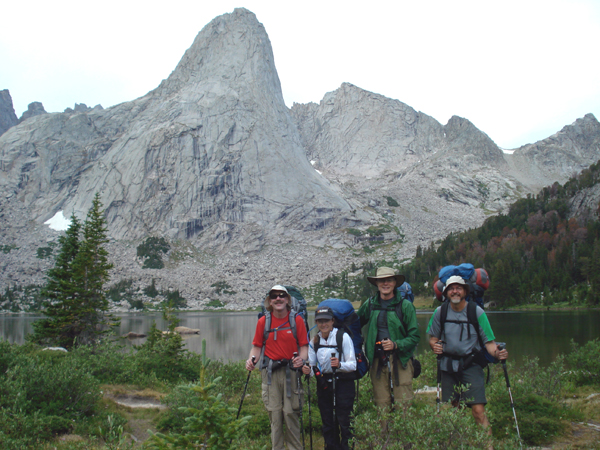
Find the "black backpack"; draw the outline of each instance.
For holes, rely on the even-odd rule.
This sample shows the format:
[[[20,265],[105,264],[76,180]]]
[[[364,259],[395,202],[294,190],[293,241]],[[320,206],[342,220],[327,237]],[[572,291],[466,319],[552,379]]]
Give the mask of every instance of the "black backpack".
[[[446,322],[457,323],[466,323],[474,326],[481,349],[478,353],[473,355],[473,362],[478,363],[483,369],[490,363],[497,363],[498,360],[489,354],[482,340],[480,333],[480,328],[477,316],[477,304],[474,302],[467,302],[467,322],[463,321],[447,320],[448,311],[450,302],[446,301],[441,305],[440,318],[440,337],[444,331],[445,324]],[[469,338],[471,332],[470,327],[467,328]],[[488,373],[488,379],[489,377],[489,371]]]

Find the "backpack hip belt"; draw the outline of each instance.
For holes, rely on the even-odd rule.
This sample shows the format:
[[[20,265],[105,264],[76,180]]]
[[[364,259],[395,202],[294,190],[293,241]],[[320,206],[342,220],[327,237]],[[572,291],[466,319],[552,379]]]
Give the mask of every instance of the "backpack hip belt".
[[[267,372],[267,385],[272,385],[272,372],[285,367],[286,371],[286,397],[291,398],[292,389],[291,388],[291,360],[284,359],[282,360],[273,360],[269,358],[265,355],[262,361],[261,370],[266,368]]]

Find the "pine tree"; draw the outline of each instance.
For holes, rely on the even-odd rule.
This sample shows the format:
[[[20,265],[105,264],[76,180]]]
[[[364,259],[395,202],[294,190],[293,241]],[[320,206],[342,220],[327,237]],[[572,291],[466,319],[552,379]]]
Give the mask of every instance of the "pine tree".
[[[43,298],[48,299],[44,302],[46,318],[33,323],[34,332],[29,339],[41,343],[51,343],[61,346],[69,346],[73,339],[69,324],[72,322],[72,314],[73,306],[76,302],[77,294],[75,287],[75,277],[73,263],[79,251],[80,245],[79,235],[82,226],[76,216],[72,215],[70,224],[64,235],[59,237],[60,249],[56,258],[55,266],[48,271],[46,284],[40,293]]]
[[[109,281],[109,270],[114,266],[108,262],[108,253],[104,246],[108,241],[106,224],[98,192],[96,194],[83,226],[83,238],[80,249],[74,261],[76,287],[79,298],[78,310],[76,325],[78,329],[77,339],[80,344],[93,344],[102,336],[110,331],[109,326],[114,317],[108,313],[109,306],[102,286]]]
[[[108,261],[108,253],[104,247],[107,242],[105,222],[98,193],[96,194],[83,226],[73,215],[71,219],[71,224],[63,237],[59,238],[60,248],[54,268],[49,270],[46,284],[41,293],[47,300],[44,314],[48,317],[34,323],[34,333],[30,339],[36,342],[54,344],[68,348],[80,344],[93,344],[110,331],[110,325],[114,317],[108,313],[108,301],[105,296],[103,286],[109,279],[108,271],[113,267]]]

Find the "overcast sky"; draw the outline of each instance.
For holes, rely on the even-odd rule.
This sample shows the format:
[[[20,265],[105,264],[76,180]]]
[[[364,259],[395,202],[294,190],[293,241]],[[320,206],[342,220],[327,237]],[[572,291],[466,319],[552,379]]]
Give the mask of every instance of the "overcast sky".
[[[405,0],[361,2],[325,0],[303,2],[255,0],[171,0],[167,2],[128,0],[105,0],[96,2],[61,0],[5,1],[1,9],[3,18],[0,28],[0,90],[9,88],[18,118],[32,101],[41,101],[48,112],[61,111],[78,103],[107,107],[137,98],[158,86],[172,71],[197,34],[213,18],[242,6],[255,13],[270,37],[286,104],[319,102],[327,92],[337,89],[344,82],[399,100],[445,124],[453,114],[467,118],[505,149],[512,149],[547,137],[590,112],[600,119],[600,0],[489,1]]]

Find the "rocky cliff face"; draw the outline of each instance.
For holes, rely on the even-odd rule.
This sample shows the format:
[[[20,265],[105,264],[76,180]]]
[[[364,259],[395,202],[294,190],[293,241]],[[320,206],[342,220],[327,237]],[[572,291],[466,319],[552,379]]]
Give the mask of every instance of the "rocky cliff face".
[[[600,159],[600,124],[593,114],[588,114],[584,117],[576,120],[573,124],[565,126],[557,133],[537,143],[526,145],[515,150],[514,154],[506,158],[510,164],[512,174],[526,184],[533,190],[537,190],[555,181],[563,182]]]
[[[553,181],[565,181],[575,168],[589,165],[599,158],[600,126],[591,114],[546,140],[517,150],[513,155],[504,154],[489,137],[464,118],[454,117],[445,125],[405,104],[345,83],[318,103],[285,107],[268,36],[251,11],[240,9],[215,19],[200,32],[171,75],[146,96],[106,109],[78,105],[61,113],[34,115],[0,136],[0,241],[6,251],[0,263],[0,286],[40,283],[52,260],[36,258],[39,250],[56,241],[58,234],[41,224],[59,211],[83,217],[97,191],[107,211],[111,255],[115,264],[112,280],[131,279],[139,292],[154,279],[160,289],[177,289],[196,308],[217,297],[231,309],[252,306],[272,284],[283,282],[305,286],[366,259],[413,257],[417,245],[426,245],[450,232],[480,225],[486,216],[501,211],[515,199]],[[149,235],[166,237],[172,246],[165,270],[143,270],[134,250]],[[236,293],[223,294],[214,287],[215,282],[227,282]],[[374,253],[365,253],[363,247],[376,245]]]
[[[5,89],[0,91],[0,136],[10,128],[16,125],[18,122],[14,109],[11,96],[10,95],[9,90]]]
[[[28,109],[23,113],[19,119],[19,123],[20,123],[32,117],[47,114],[41,102],[33,102],[28,105]]]
[[[307,162],[296,128],[284,103],[267,34],[251,12],[240,9],[216,19],[204,28],[172,74],[156,89],[140,99],[108,109],[69,115],[57,114],[31,119],[1,141],[4,188],[29,206],[34,220],[43,221],[59,209],[80,214],[86,211],[95,192],[100,192],[105,206],[112,237],[134,239],[151,234],[165,235],[173,239],[192,238],[202,234],[206,244],[215,241],[228,242],[232,235],[257,229],[251,239],[260,239],[265,230],[306,230],[359,223],[368,217],[339,195]]]
[[[427,244],[433,237],[479,225],[488,214],[500,212],[525,193],[536,193],[542,187],[557,181],[562,182],[600,158],[600,125],[591,113],[544,141],[505,153],[487,136],[466,119],[454,116],[444,125],[398,101],[365,91],[345,82],[340,88],[327,94],[319,104],[294,105],[291,109],[308,156],[327,178],[339,184],[348,197],[355,198],[372,207],[402,229],[412,244]],[[386,200],[388,196],[400,202],[398,207],[390,208]]]

